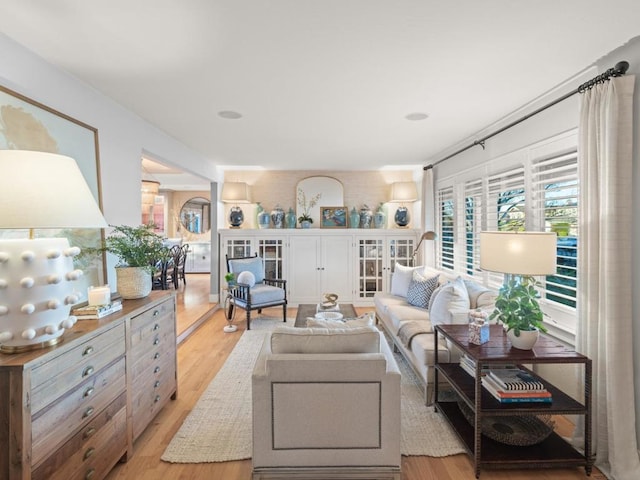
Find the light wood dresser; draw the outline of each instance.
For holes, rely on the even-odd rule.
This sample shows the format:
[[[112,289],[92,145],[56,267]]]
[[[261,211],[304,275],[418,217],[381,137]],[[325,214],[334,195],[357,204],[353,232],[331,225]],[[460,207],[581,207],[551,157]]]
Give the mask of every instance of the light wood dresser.
[[[124,460],[133,453],[133,443],[164,405],[177,394],[176,317],[174,293],[155,291],[145,299],[124,301],[123,310],[100,320],[82,320],[64,334],[64,341],[56,346],[30,352],[0,356],[0,480],[74,480],[78,479],[97,480],[104,478],[119,460]]]

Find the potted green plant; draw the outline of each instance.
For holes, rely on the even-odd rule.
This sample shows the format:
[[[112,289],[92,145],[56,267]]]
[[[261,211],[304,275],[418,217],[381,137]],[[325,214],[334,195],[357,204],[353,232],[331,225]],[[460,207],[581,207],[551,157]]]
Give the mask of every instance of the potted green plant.
[[[230,273],[226,273],[224,277],[226,282],[227,282],[228,286],[233,286],[235,283],[235,276],[234,274],[229,272]]]
[[[165,253],[166,249],[163,244],[162,237],[153,232],[153,224],[134,227],[124,225],[112,226],[113,230],[101,247],[92,250],[99,252],[108,252],[118,257],[119,261],[116,267],[117,289],[124,299],[144,298],[152,291],[152,276],[155,270],[155,264]]]
[[[321,196],[320,192],[307,202],[306,195],[304,191],[300,188],[298,188],[297,201],[298,204],[302,209],[303,214],[298,217],[298,221],[302,228],[309,228],[313,221],[312,217],[310,215],[310,211],[317,203]]]
[[[546,332],[546,328],[543,323],[543,314],[538,301],[539,295],[536,287],[540,285],[533,276],[510,276],[506,283],[500,288],[495,304],[495,308],[488,320],[496,320],[504,324],[507,328],[507,335],[514,347],[526,350],[531,349],[537,340],[539,331]]]

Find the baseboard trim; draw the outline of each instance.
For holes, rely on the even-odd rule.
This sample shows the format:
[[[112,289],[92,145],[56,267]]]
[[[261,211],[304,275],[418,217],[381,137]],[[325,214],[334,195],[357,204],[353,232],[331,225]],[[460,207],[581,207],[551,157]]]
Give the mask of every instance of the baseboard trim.
[[[254,468],[252,474],[252,480],[363,480],[401,480],[401,472],[400,467],[285,467],[279,468],[273,467],[268,468]]]

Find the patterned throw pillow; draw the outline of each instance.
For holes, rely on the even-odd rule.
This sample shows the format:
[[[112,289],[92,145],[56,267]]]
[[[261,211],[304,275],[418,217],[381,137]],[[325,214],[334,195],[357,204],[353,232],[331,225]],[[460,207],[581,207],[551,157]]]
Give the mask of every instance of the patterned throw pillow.
[[[424,277],[417,272],[413,272],[413,277],[410,283],[407,294],[407,300],[409,304],[422,308],[427,309],[429,304],[429,301],[434,291],[438,286],[439,275],[428,278]]]

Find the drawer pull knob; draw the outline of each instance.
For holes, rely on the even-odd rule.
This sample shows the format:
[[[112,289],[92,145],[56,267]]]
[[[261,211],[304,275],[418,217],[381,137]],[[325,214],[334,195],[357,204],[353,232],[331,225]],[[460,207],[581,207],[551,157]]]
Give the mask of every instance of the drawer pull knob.
[[[83,435],[83,439],[85,439],[85,440],[89,438],[95,434],[96,430],[94,427],[91,427],[87,429]]]
[[[159,345],[160,341],[160,339],[159,338],[155,338],[153,344],[155,346]]]
[[[95,448],[94,447],[90,447],[85,453],[83,457],[84,460],[86,460],[90,458],[95,452]]]
[[[92,366],[88,366],[83,370],[82,375],[82,377],[85,377],[93,374],[94,372],[94,367]]]
[[[154,403],[155,403],[159,402],[161,398],[160,395],[156,395],[154,399]]]
[[[158,388],[160,385],[160,381],[158,380],[156,380],[154,384],[154,388]]]
[[[158,352],[155,353],[153,358],[156,359],[158,359],[160,357],[160,353]]]
[[[94,388],[92,387],[90,387],[86,389],[83,394],[83,397],[86,398],[90,396],[94,393]]]
[[[94,351],[94,347],[90,346],[87,346],[83,352],[82,355],[85,356],[92,354]]]
[[[85,480],[90,480],[94,477],[95,471],[95,469],[91,468],[93,469],[88,470],[85,475]]]
[[[83,418],[87,418],[91,416],[94,412],[94,408],[93,407],[88,407],[84,412],[83,414]]]
[[[160,313],[160,311],[159,310],[155,310],[153,313],[153,315],[154,317],[159,315]]]
[[[160,371],[160,367],[158,366],[157,365],[154,369],[154,373],[158,373]]]
[[[160,325],[156,323],[153,328],[154,331],[156,331],[160,329]]]

